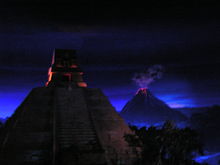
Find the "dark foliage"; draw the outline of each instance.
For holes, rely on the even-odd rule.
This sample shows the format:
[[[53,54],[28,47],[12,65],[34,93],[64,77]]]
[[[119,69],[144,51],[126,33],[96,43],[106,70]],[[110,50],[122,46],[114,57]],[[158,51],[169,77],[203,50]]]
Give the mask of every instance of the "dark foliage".
[[[0,146],[1,148],[2,136],[3,130],[3,126],[4,126],[2,122],[0,120]]]
[[[0,122],[0,136],[3,128],[3,124],[4,123]]]
[[[189,128],[179,129],[171,122],[167,121],[160,130],[155,127],[150,127],[147,129],[143,127],[139,129],[135,126],[131,126],[131,129],[134,130],[137,136],[131,135],[125,135],[125,139],[128,141],[129,145],[134,146],[132,147],[138,146],[142,148],[142,159],[140,164],[145,165],[151,164],[149,165],[199,165],[192,159],[197,155],[202,155],[203,153],[201,144],[197,132]]]
[[[210,108],[204,113],[198,113],[191,116],[190,122],[191,126],[195,129],[200,133],[205,144],[207,148],[208,149],[212,151],[219,151],[220,147],[220,122],[219,118],[220,114],[220,106],[214,106]]]

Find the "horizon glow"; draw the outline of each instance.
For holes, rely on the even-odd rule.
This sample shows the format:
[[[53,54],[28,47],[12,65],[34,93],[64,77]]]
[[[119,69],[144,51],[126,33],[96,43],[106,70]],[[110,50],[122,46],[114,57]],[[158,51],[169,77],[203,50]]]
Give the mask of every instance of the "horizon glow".
[[[205,105],[202,97],[200,101],[195,102],[193,96],[193,94],[189,93],[185,93],[185,91],[171,92],[167,95],[167,91],[163,91],[163,93],[158,93],[158,91],[152,92],[156,97],[157,97],[163,101],[172,108],[182,108],[186,107],[186,108],[206,106],[210,106],[215,105],[211,102],[206,102]],[[31,88],[27,89],[22,89],[18,91],[11,89],[11,91],[4,90],[3,92],[0,92],[0,117],[2,118],[9,117],[13,114],[16,109],[23,101],[30,91]],[[110,89],[102,87],[102,89],[104,93],[109,99],[110,103],[115,107],[116,111],[120,112],[125,105],[135,94],[134,89],[132,89],[128,90],[127,87]],[[201,101],[201,104],[197,104],[200,103]]]
[[[20,91],[16,92],[0,93],[0,117],[5,118],[5,117],[9,117],[13,114],[16,109],[23,101],[27,95],[28,95],[29,91]],[[125,105],[133,96],[126,98],[125,99],[120,97],[117,98],[109,96],[108,97],[112,105],[114,106],[117,111],[121,111],[121,110]],[[168,102],[167,103],[165,98],[164,100],[164,97],[159,97],[160,99],[162,98],[171,108],[182,108],[187,106],[191,106],[191,107],[195,106],[194,104],[190,104],[191,101],[190,100],[186,100],[181,102],[180,100],[172,100],[172,102]],[[168,95],[167,96],[169,101],[172,96]],[[179,102],[181,103],[178,103]]]

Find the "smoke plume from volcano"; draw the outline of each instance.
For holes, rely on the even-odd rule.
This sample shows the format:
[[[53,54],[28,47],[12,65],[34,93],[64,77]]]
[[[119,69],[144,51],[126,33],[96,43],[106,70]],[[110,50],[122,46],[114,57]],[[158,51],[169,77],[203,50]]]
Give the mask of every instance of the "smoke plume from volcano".
[[[132,80],[141,88],[148,88],[149,84],[150,84],[156,80],[161,78],[163,74],[164,70],[164,68],[160,65],[154,65],[150,67],[144,72],[137,73],[133,76]]]

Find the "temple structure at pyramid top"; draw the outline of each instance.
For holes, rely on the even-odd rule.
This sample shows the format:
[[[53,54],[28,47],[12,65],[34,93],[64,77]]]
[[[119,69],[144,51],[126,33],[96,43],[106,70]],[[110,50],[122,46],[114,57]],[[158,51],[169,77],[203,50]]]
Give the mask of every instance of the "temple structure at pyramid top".
[[[52,60],[52,65],[49,69],[48,74],[48,82],[45,84],[48,86],[64,86],[69,85],[67,86],[83,87],[87,87],[87,84],[84,82],[82,77],[83,73],[81,69],[79,68],[76,56],[76,52],[77,51],[73,50],[55,49],[54,52]]]

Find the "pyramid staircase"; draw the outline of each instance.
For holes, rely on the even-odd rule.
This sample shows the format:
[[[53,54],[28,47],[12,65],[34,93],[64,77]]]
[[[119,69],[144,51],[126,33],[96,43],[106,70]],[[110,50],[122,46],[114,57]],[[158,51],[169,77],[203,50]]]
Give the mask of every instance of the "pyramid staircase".
[[[87,108],[87,104],[84,96],[84,92],[80,88],[72,90],[68,90],[63,88],[58,88],[60,89],[55,89],[54,98],[54,106],[55,104],[54,111],[54,128],[55,128],[54,132],[56,147],[56,152],[62,151],[61,153],[69,150],[70,149],[77,151],[79,153],[93,153],[92,157],[96,156],[100,157],[101,164],[104,164],[105,160],[103,152],[104,152],[101,146],[93,124],[92,121],[91,116]]]

